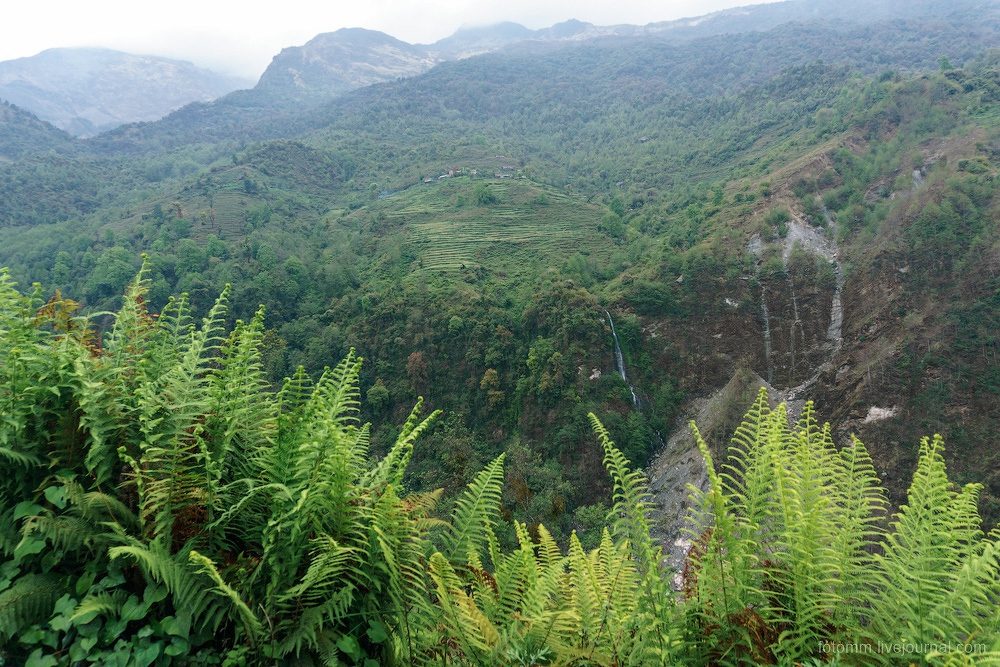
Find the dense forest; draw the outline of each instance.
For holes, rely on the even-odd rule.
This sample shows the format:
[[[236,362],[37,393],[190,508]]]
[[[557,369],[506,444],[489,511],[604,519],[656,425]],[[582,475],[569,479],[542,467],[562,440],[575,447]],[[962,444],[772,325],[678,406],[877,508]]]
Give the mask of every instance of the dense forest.
[[[716,473],[708,447],[691,424],[709,468],[710,489],[694,495],[690,530],[694,542],[683,570],[670,581],[660,567],[660,549],[650,538],[645,482],[592,413],[589,417],[614,489],[608,527],[571,535],[564,549],[544,526],[503,518],[504,453],[486,465],[443,511],[441,490],[412,493],[405,482],[408,465],[440,411],[422,418],[420,398],[384,456],[372,455],[369,424],[358,423],[360,359],[353,352],[314,382],[301,369],[273,394],[263,371],[264,312],[225,331],[228,286],[197,326],[186,298],[173,299],[156,319],[147,309],[149,267],[143,266],[103,338],[70,299],[20,295],[6,273],[0,274],[4,416],[0,454],[13,473],[2,482],[0,625],[5,660],[27,665],[275,664],[646,665],[826,662],[832,656],[847,663],[995,664],[1000,658],[1000,533],[984,539],[976,506],[980,486],[955,487],[947,479],[940,436],[923,440],[907,500],[886,528],[886,498],[863,443],[838,449],[808,404],[792,429],[782,404],[772,412],[763,390],[736,432],[727,463]]]
[[[996,533],[983,537],[1000,519],[1000,201],[996,186],[1000,156],[1000,10],[991,3],[955,5],[859,23],[814,20],[686,41],[620,37],[559,45],[531,44],[440,65],[423,74],[299,106],[252,89],[80,141],[9,105],[0,106],[0,266],[4,266],[1,456],[12,473],[4,486],[0,626],[12,664],[458,664],[809,664],[813,662],[993,664],[997,635]],[[703,478],[666,490],[684,501],[678,525],[659,516],[648,486],[659,461],[705,404],[713,407],[691,447],[708,461]],[[835,655],[823,647],[888,641],[982,643],[976,656]],[[661,570],[658,539],[686,551],[675,571]]]

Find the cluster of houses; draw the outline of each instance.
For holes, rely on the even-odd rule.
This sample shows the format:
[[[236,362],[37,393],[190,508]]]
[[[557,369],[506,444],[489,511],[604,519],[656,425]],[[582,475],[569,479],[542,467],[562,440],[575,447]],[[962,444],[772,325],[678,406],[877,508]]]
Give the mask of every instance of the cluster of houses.
[[[423,180],[424,183],[431,183],[437,180],[441,180],[458,176],[463,175],[463,170],[459,169],[452,169],[445,173],[439,176],[435,179],[430,177]],[[472,177],[476,177],[478,174],[478,170],[472,169],[468,171]]]
[[[479,175],[478,169],[461,170],[463,169],[450,169],[449,171],[435,178],[431,177],[426,178],[422,181],[429,184],[433,182],[455,177],[460,176],[466,173],[474,178]],[[524,178],[521,175],[521,170],[512,165],[502,165],[499,171],[494,172],[493,177],[497,179],[510,178]],[[505,156],[493,156],[499,159],[504,159]]]

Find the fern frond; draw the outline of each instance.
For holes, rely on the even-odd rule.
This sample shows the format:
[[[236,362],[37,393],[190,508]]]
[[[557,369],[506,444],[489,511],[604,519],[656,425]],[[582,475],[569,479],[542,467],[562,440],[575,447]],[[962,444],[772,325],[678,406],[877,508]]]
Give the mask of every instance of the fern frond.
[[[212,560],[192,550],[189,554],[189,562],[196,567],[199,572],[208,576],[215,584],[213,591],[229,602],[231,606],[236,612],[248,639],[253,643],[263,632],[263,628],[260,622],[235,590],[228,585],[221,577]]]
[[[35,454],[31,453],[16,451],[7,447],[0,447],[0,458],[16,465],[28,467],[41,465],[41,458]]]
[[[604,464],[615,483],[613,512],[620,518],[613,524],[615,536],[628,545],[634,558],[640,581],[639,591],[636,595],[636,614],[630,617],[629,632],[635,641],[631,654],[633,660],[647,660],[657,653],[660,664],[668,658],[666,652],[670,642],[668,631],[674,600],[673,593],[660,573],[661,547],[654,546],[649,530],[648,504],[649,492],[645,476],[639,471],[629,471],[629,462],[611,440],[609,434],[592,412],[588,417],[605,453]]]
[[[320,537],[316,541],[310,566],[298,584],[290,588],[282,597],[282,601],[294,601],[298,605],[315,602],[324,599],[332,590],[364,583],[365,577],[357,567],[360,554],[353,548],[338,544],[334,539],[327,537]]]
[[[956,637],[974,637],[985,622],[998,627],[996,607],[1000,586],[997,581],[996,540],[983,541],[975,506],[979,488],[972,484],[956,492],[947,478],[941,436],[925,438],[921,441],[920,456],[906,502],[900,509],[885,542],[884,553],[876,556],[880,584],[873,605],[873,624],[878,630],[914,643],[942,643]],[[954,596],[959,589],[961,593],[960,601]]]
[[[62,594],[63,590],[58,577],[52,574],[26,574],[17,579],[11,587],[0,593],[0,639],[9,640],[33,624],[47,619],[52,612],[56,601]]]
[[[656,554],[649,536],[649,523],[647,505],[649,501],[649,494],[645,476],[639,470],[629,470],[630,463],[621,451],[617,449],[608,432],[594,414],[590,412],[589,417],[593,429],[604,451],[604,464],[614,483],[614,505],[611,514],[619,517],[613,524],[614,536],[628,541],[635,551],[641,567],[645,572],[655,571],[658,566],[659,558]]]
[[[344,359],[332,369],[327,369],[317,384],[312,401],[314,408],[324,413],[326,418],[331,420],[340,427],[347,427],[358,423],[357,415],[360,409],[360,390],[358,381],[363,360],[356,356],[353,347]]]
[[[540,524],[538,528],[539,543],[538,544],[538,553],[541,566],[547,569],[560,564],[563,558],[561,551],[552,535],[545,526]]]
[[[728,460],[722,468],[722,478],[737,501],[741,513],[749,525],[755,527],[760,525],[762,517],[767,514],[767,509],[762,504],[773,485],[774,470],[767,459],[768,443],[775,442],[774,431],[776,421],[772,418],[766,389],[761,387],[755,401],[744,416],[731,441]]]
[[[122,502],[114,496],[96,491],[90,492],[84,492],[83,487],[76,483],[71,482],[66,485],[66,495],[72,507],[72,511],[85,520],[98,525],[116,524],[127,532],[137,530],[139,526],[138,517]]]
[[[441,414],[440,410],[435,411],[423,421],[419,421],[419,410],[422,404],[422,399],[418,399],[408,418],[404,424],[394,445],[387,455],[370,471],[361,480],[360,485],[367,488],[374,488],[384,484],[388,484],[398,487],[402,482],[405,471],[413,451],[413,444],[433,423]]]
[[[118,614],[127,598],[127,593],[123,590],[116,590],[112,592],[104,591],[85,597],[77,606],[69,620],[82,625],[88,623],[98,616],[103,615],[110,617]]]
[[[137,542],[129,545],[112,547],[108,552],[110,559],[128,558],[136,562],[148,579],[164,585],[172,596],[175,608],[189,612],[195,626],[215,631],[225,618],[228,604],[214,591],[214,582],[199,571],[188,559],[188,555],[183,552],[173,556],[161,546],[153,544],[148,547]]]
[[[273,426],[277,416],[277,411],[264,376],[259,349],[263,339],[263,306],[247,325],[238,320],[232,333],[221,349],[220,368],[213,373],[208,391],[211,403],[206,429],[210,434],[210,450],[213,478],[218,481],[243,477],[251,473],[246,458],[250,453],[272,446],[275,435]]]
[[[478,599],[488,617],[501,626],[509,625],[521,609],[523,594],[529,580],[529,570],[533,564],[533,555],[523,547],[508,554],[495,565],[490,586],[480,586]]]
[[[281,637],[278,656],[300,655],[303,650],[321,650],[334,632],[333,627],[339,619],[344,619],[355,600],[355,589],[351,587],[344,587],[322,600],[317,605],[309,607],[296,614],[282,615],[276,626],[276,633]]]
[[[57,550],[68,551],[85,548],[92,550],[101,537],[95,533],[94,526],[81,518],[63,515],[54,515],[48,513],[34,516],[27,519],[22,530],[25,536],[37,533],[46,539]]]
[[[365,560],[369,568],[376,573],[382,571],[386,580],[384,591],[388,604],[384,605],[381,615],[405,642],[405,651],[410,661],[414,660],[419,638],[431,633],[440,613],[431,606],[426,569],[426,542],[419,521],[412,519],[413,515],[422,511],[413,505],[411,499],[399,500],[393,486],[389,484],[377,501],[372,516],[371,530],[374,537]],[[427,507],[428,500],[416,499]]]
[[[503,478],[503,463],[505,455],[501,454],[480,472],[456,501],[452,519],[452,531],[444,536],[446,556],[452,562],[464,557],[466,564],[483,552],[487,533],[492,531],[492,527],[499,512]]]
[[[852,443],[840,450],[843,472],[838,481],[838,490],[835,497],[839,507],[838,534],[834,536],[833,546],[836,556],[835,571],[842,573],[836,585],[837,596],[844,602],[832,608],[832,622],[834,626],[852,627],[860,624],[859,611],[868,606],[868,593],[876,583],[870,546],[882,542],[884,531],[881,526],[886,512],[887,500],[867,450],[860,441],[852,437]]]
[[[104,351],[116,361],[117,366],[122,367],[126,365],[126,359],[136,359],[135,353],[142,351],[136,344],[140,341],[145,341],[155,322],[147,315],[146,299],[151,281],[150,277],[151,269],[147,256],[143,256],[143,263],[138,273],[126,288],[121,307],[116,314],[114,323],[103,342]]]
[[[499,632],[465,592],[462,584],[449,563],[441,553],[437,552],[430,557],[430,574],[436,586],[436,590],[450,634],[462,649],[463,657],[474,664],[485,665],[490,663],[488,657],[492,649],[498,642],[500,637]]]

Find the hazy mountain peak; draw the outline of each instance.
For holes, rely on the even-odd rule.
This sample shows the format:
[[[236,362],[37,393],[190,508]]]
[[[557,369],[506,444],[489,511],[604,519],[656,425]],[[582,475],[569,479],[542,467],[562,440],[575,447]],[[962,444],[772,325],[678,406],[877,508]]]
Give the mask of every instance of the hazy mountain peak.
[[[154,56],[130,54],[103,48],[55,48],[30,57],[0,62],[0,97],[75,135],[86,136],[129,122],[155,120],[193,101],[209,101],[248,84],[247,80],[221,75],[188,62]]]
[[[562,39],[573,37],[585,32],[594,27],[592,23],[583,22],[576,19],[572,19],[555,24],[544,31],[540,31],[553,38]]]
[[[257,90],[280,94],[286,100],[328,98],[363,86],[421,73],[434,66],[438,61],[427,53],[423,46],[409,44],[382,32],[360,28],[343,28],[336,31],[320,34],[301,46],[285,48],[275,56],[258,83]]]
[[[333,43],[347,45],[366,46],[384,44],[394,44],[400,46],[411,47],[411,45],[383,32],[359,27],[345,27],[332,32],[319,34],[300,48],[315,48],[321,44],[329,44]]]

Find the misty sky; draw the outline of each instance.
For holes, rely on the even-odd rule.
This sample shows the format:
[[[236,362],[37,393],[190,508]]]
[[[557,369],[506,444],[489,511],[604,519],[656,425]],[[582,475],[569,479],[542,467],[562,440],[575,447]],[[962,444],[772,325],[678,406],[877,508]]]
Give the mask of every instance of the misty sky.
[[[304,0],[178,0],[143,2],[132,0],[25,0],[4,2],[0,14],[0,61],[29,56],[48,48],[74,46],[102,46],[134,53],[160,55],[194,61],[197,65],[256,79],[281,47],[300,45],[319,33],[346,27],[361,27],[379,30],[411,43],[429,43],[449,35],[464,24],[481,25],[512,20],[535,29],[573,18],[601,25],[624,23],[639,24],[699,15],[727,7],[760,3],[767,0],[456,0],[357,0],[353,2]]]

